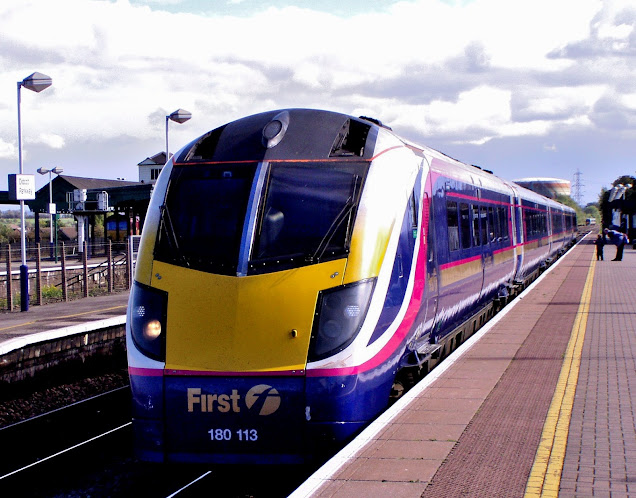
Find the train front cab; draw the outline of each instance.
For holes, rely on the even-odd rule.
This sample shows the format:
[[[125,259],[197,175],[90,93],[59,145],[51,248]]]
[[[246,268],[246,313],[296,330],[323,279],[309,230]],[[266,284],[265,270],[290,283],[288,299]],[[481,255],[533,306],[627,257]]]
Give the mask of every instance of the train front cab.
[[[210,166],[185,167],[173,174],[165,205],[161,209],[158,237],[146,284],[139,281],[144,271],[143,264],[131,293],[130,338],[137,351],[133,351],[131,374],[137,435],[146,440],[136,443],[144,459],[230,463],[290,463],[299,460],[306,451],[304,432],[312,414],[307,411],[305,370],[314,320],[318,295],[326,289],[334,289],[326,307],[336,307],[338,298],[347,300],[350,315],[361,314],[372,291],[372,280],[343,287],[346,264],[343,247],[350,228],[346,203],[352,203],[351,196],[359,196],[365,166],[359,162],[336,167],[332,164],[320,169],[302,164],[271,166],[267,200],[274,208],[266,209],[260,233],[255,236],[259,258],[252,258],[243,276],[229,261],[241,251],[240,234],[226,234],[236,226],[242,232],[244,223],[236,223],[237,213],[249,211],[238,206],[217,215],[221,221],[213,228],[203,205],[211,196],[226,197],[219,205],[231,206],[230,196],[249,204],[251,188],[241,184],[259,184],[257,164],[252,165],[252,176],[246,181],[246,165],[225,164],[212,175]],[[155,347],[146,337],[154,331],[164,328],[164,345]],[[301,204],[291,199],[289,183],[295,183],[304,200]],[[307,253],[319,259],[327,252],[331,255],[323,262],[308,264]],[[306,180],[313,175],[313,182],[328,188],[310,191]],[[327,209],[334,213],[326,226],[317,226],[326,216],[321,216]],[[331,221],[341,215],[343,228],[331,229]],[[213,243],[224,235],[228,242],[224,248]],[[214,253],[215,267],[209,267],[210,253]],[[314,342],[312,348],[333,348]],[[290,254],[275,254],[283,246]],[[329,185],[329,175],[338,179]]]
[[[180,462],[241,463],[299,463],[312,458],[314,441],[343,442],[361,429],[387,405],[401,353],[418,314],[422,289],[411,299],[416,266],[424,283],[426,270],[426,250],[417,264],[417,247],[424,238],[412,216],[411,202],[421,210],[422,162],[400,142],[388,137],[384,149],[391,152],[371,161],[358,158],[300,161],[277,160],[167,164],[160,176],[148,212],[129,309],[129,367],[133,397],[133,422],[137,454],[145,460]],[[234,206],[215,213],[215,206]]]

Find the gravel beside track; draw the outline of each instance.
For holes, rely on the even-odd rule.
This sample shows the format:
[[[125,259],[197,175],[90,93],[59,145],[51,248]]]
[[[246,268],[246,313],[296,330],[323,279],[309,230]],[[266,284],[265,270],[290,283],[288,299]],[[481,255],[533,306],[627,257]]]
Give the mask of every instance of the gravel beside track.
[[[114,370],[105,365],[98,368],[91,368],[86,372],[57,372],[42,380],[21,383],[17,385],[3,386],[0,390],[0,428],[19,422],[117,388],[128,385],[129,381],[127,370],[121,367]]]

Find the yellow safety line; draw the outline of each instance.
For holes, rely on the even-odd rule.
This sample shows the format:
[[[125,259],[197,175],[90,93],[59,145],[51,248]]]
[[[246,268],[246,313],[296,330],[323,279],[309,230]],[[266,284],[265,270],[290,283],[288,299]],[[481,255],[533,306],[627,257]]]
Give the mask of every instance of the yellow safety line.
[[[128,306],[126,305],[119,305],[117,306],[103,309],[93,310],[88,312],[84,312],[65,316],[57,317],[57,319],[69,318],[82,315],[89,314],[97,313],[101,312],[108,311],[120,308],[125,308]]]
[[[0,328],[0,331],[9,330],[7,329],[15,328],[19,327],[36,323],[36,321],[32,321],[30,322],[26,322],[15,325],[2,328]]]
[[[55,320],[74,317],[89,314],[91,314],[108,311],[120,308],[126,308],[128,305],[121,305],[117,306],[103,309],[93,310],[88,312],[84,312],[65,316],[55,317]],[[33,324],[37,322],[44,322],[49,319],[40,319],[42,320],[37,320],[18,324],[11,326],[0,328],[0,331],[2,331],[27,325]]]
[[[593,258],[584,287],[580,304],[566,351],[561,371],[544,426],[540,442],[526,487],[525,497],[557,497],[558,495],[565,454],[573,404],[579,373],[582,349],[587,325],[596,260]]]

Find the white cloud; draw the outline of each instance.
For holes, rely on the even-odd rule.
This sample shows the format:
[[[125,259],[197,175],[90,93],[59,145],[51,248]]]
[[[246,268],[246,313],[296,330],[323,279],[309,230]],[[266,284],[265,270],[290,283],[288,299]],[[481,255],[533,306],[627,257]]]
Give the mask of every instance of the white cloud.
[[[148,0],[145,5],[133,5],[127,0],[28,0],[0,5],[0,96],[0,158],[15,155],[15,83],[36,70],[52,76],[53,86],[40,94],[23,92],[22,112],[26,149],[41,143],[53,150],[71,154],[75,143],[110,141],[122,136],[162,148],[163,120],[149,123],[148,116],[184,107],[193,113],[192,121],[170,129],[176,145],[229,120],[275,107],[317,107],[373,115],[398,129],[402,127],[423,138],[458,143],[484,144],[496,138],[549,135],[565,128],[619,130],[634,123],[635,99],[633,90],[636,11],[629,0],[536,0],[532,2],[412,0],[386,4],[383,9],[345,16],[318,10],[309,3],[251,11],[247,1],[241,15],[173,13],[152,8],[178,0]],[[229,0],[237,10],[244,4],[236,0]],[[140,159],[156,152],[150,149]]]
[[[528,121],[544,119],[551,120],[555,122],[588,113],[594,104],[606,90],[605,86],[600,85],[578,86],[574,92],[571,87],[521,88],[516,91],[513,98],[513,117],[515,121]]]
[[[53,149],[60,149],[64,147],[65,143],[64,138],[59,135],[51,133],[43,133],[39,135],[39,136],[37,141],[44,144]]]
[[[11,143],[6,142],[0,138],[0,158],[17,159],[17,148]]]
[[[614,25],[607,25],[605,24],[598,27],[598,36],[600,39],[609,38],[621,40],[626,40],[634,30],[634,27],[626,24]]]

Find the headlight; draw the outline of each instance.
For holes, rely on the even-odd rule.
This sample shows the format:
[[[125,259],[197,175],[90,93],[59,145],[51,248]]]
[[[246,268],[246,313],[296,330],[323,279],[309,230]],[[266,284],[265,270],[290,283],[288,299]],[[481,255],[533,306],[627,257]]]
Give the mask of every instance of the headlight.
[[[312,333],[308,361],[315,361],[332,355],[342,350],[350,344],[359,332],[367,312],[375,283],[375,279],[363,281],[323,291],[319,293]]]
[[[150,358],[160,361],[165,361],[165,330],[167,303],[167,294],[162,291],[134,282],[131,291],[128,310],[128,319],[134,343],[141,352]]]

